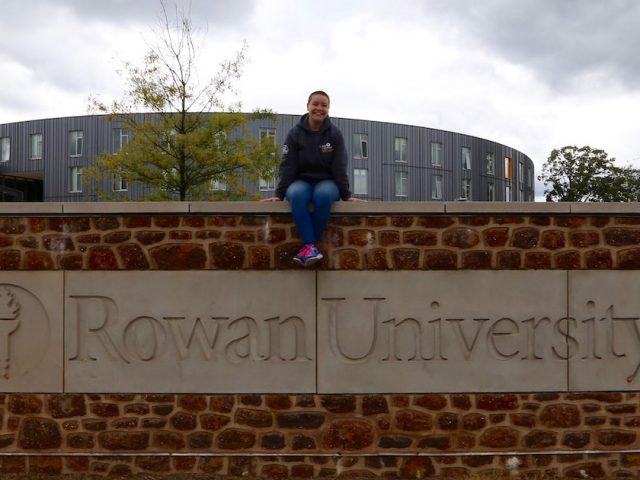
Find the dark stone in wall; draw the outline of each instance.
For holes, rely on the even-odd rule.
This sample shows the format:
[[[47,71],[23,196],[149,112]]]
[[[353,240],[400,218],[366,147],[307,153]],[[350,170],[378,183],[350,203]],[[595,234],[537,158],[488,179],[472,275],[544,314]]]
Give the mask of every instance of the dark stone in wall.
[[[58,425],[55,421],[46,418],[32,417],[27,417],[22,422],[18,438],[18,446],[23,449],[28,450],[42,450],[55,449],[60,447],[62,443],[62,437],[60,429]]]
[[[451,447],[451,442],[449,437],[445,435],[428,435],[418,441],[417,447],[424,449],[446,450]]]
[[[481,446],[496,449],[515,448],[519,443],[519,432],[511,427],[493,427],[489,428],[482,433],[479,440]]]
[[[316,444],[315,440],[311,437],[304,435],[294,435],[292,439],[292,450],[296,451],[303,450],[312,450],[316,448]]]
[[[141,247],[136,244],[128,244],[124,245],[121,245],[116,248],[125,269],[130,270],[146,270],[150,268],[150,265]]]
[[[459,227],[448,230],[443,233],[443,244],[447,246],[454,247],[462,249],[466,249],[474,247],[480,243],[480,235],[476,230],[466,227]]]
[[[149,446],[149,438],[150,436],[148,432],[133,432],[111,431],[98,433],[98,443],[100,447],[107,450],[120,451],[139,451],[147,449]]]
[[[430,410],[437,411],[441,410],[447,406],[447,400],[445,396],[441,394],[428,394],[424,395],[419,395],[414,398],[413,405],[424,408]]]
[[[261,447],[270,450],[277,450],[281,449],[285,447],[285,438],[283,434],[276,432],[268,433],[263,435],[260,442]]]
[[[442,270],[457,269],[457,255],[451,251],[445,250],[434,250],[425,252],[424,261],[424,269],[429,270]]]
[[[619,430],[601,430],[597,432],[597,440],[599,444],[610,447],[615,446],[627,446],[633,444],[635,441],[637,436],[636,432]]]
[[[412,444],[412,439],[406,436],[396,435],[390,436],[384,436],[380,437],[378,444],[380,448],[388,449],[392,449],[399,448],[400,449],[408,447]]]
[[[88,265],[91,270],[116,270],[119,266],[114,252],[108,247],[92,247],[89,251],[89,256]]]
[[[225,416],[214,414],[204,414],[200,416],[200,424],[203,429],[210,431],[216,431],[228,424],[231,420],[230,418]]]
[[[422,457],[411,457],[404,460],[400,469],[401,478],[422,479],[432,478],[436,472],[432,461],[430,458]]]
[[[433,429],[433,421],[431,415],[414,410],[405,409],[397,412],[395,420],[396,420],[396,426],[399,430],[408,431],[421,431]]]
[[[364,416],[377,415],[375,414],[387,413],[389,412],[388,405],[385,397],[381,395],[377,395],[373,396],[364,396],[362,399],[362,411]]]
[[[90,433],[74,433],[67,436],[67,447],[74,449],[90,449],[94,447],[94,435]]]
[[[562,444],[566,446],[574,449],[578,449],[586,447],[589,444],[591,436],[590,432],[566,432],[563,437]]]
[[[217,438],[217,447],[223,450],[237,450],[251,448],[255,443],[256,437],[254,431],[231,428],[221,432]]]
[[[351,395],[325,395],[320,397],[321,404],[323,408],[330,412],[335,413],[347,413],[355,411],[356,405],[356,401],[355,396]]]
[[[551,431],[533,430],[526,434],[523,439],[523,443],[525,447],[533,449],[538,449],[551,447],[556,445],[557,441],[557,433]]]
[[[199,245],[185,244],[178,244],[176,245],[166,245],[155,247],[150,250],[150,254],[159,269],[164,270],[199,270],[205,268],[207,256],[203,248]]]
[[[183,435],[177,432],[169,431],[154,431],[152,435],[151,448],[163,451],[170,450],[183,450],[186,445]]]
[[[49,229],[63,233],[73,233],[89,231],[91,226],[89,217],[52,217],[48,219],[49,221]]]
[[[214,395],[210,397],[209,406],[210,410],[215,412],[226,413],[231,412],[235,402],[235,399],[233,395]]]
[[[170,421],[171,426],[177,430],[183,431],[188,430],[192,430],[196,428],[197,424],[197,419],[195,415],[190,413],[182,412],[178,412],[171,416]]]
[[[213,434],[209,432],[194,432],[187,435],[187,446],[191,449],[202,450],[211,448],[213,441]]]
[[[465,430],[469,430],[473,431],[476,430],[480,430],[485,427],[487,423],[487,419],[484,415],[477,413],[470,413],[465,415],[464,414],[462,425]]]
[[[19,415],[30,414],[37,414],[41,413],[43,405],[39,396],[27,394],[13,394],[8,397],[8,411],[13,414]]]
[[[358,420],[338,420],[331,423],[322,438],[322,447],[329,450],[346,450],[350,451],[363,449],[371,445],[375,439],[373,428],[369,423]]]
[[[323,415],[315,413],[305,413],[301,412],[299,413],[285,413],[276,415],[276,422],[279,427],[289,429],[314,429],[318,428],[323,424],[325,419]]]
[[[524,227],[515,230],[512,235],[510,246],[523,249],[528,249],[535,248],[538,244],[540,235],[539,230],[535,228]]]
[[[518,396],[511,394],[478,394],[476,397],[476,407],[481,410],[493,411],[506,410],[516,410],[519,406]]]
[[[552,428],[569,428],[578,426],[581,422],[580,413],[576,405],[568,404],[556,404],[554,405],[548,405],[544,407],[540,415],[540,421],[545,427]]]
[[[269,411],[242,408],[237,410],[235,416],[235,422],[241,425],[245,425],[256,428],[262,428],[271,427],[273,423],[272,415]]]
[[[178,406],[183,409],[192,412],[200,412],[206,410],[207,406],[207,397],[200,395],[181,395],[178,400]]]

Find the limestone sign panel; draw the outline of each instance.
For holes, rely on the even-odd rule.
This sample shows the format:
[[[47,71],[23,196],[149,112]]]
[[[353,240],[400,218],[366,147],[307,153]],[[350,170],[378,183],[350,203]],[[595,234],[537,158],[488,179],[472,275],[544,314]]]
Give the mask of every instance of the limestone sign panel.
[[[8,392],[343,393],[430,392],[491,392],[637,390],[640,386],[640,273],[633,271],[398,271],[388,272],[274,271],[266,272],[194,271],[98,272],[76,271],[72,272],[0,272],[0,391]]]
[[[0,391],[7,392],[15,391],[26,392],[61,392],[63,387],[62,301],[63,285],[63,274],[59,272],[0,272]]]
[[[315,392],[315,274],[311,272],[230,272],[226,271],[180,272],[67,272],[65,296],[65,390],[72,392],[237,392]]]
[[[569,375],[569,390],[638,390],[640,386],[640,271],[576,271],[569,273],[569,301],[571,329],[568,339]]]
[[[519,272],[318,272],[318,392],[323,393],[352,392],[378,392],[561,391],[567,388],[567,344],[572,323],[567,317],[567,273],[559,271]]]

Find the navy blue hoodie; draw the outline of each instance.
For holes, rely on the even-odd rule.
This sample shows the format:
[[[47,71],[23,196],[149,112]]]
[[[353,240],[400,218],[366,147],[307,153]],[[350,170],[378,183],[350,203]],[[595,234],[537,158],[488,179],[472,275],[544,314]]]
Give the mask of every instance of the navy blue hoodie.
[[[339,191],[341,199],[345,201],[351,197],[347,172],[347,156],[342,133],[327,117],[319,131],[311,130],[308,123],[308,114],[304,114],[300,120],[289,132],[283,146],[283,155],[279,170],[279,182],[275,192],[277,197],[283,200],[289,185],[298,179],[313,182],[330,179],[335,181]]]

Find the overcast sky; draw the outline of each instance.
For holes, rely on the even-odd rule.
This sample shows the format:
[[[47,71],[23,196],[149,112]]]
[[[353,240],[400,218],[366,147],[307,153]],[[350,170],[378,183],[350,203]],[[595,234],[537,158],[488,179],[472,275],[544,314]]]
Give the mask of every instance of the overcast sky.
[[[221,61],[232,58],[246,40],[249,60],[238,86],[243,109],[269,108],[278,113],[303,114],[308,93],[319,88],[331,94],[332,116],[393,122],[455,131],[494,140],[524,152],[534,160],[537,175],[552,149],[568,145],[588,145],[606,150],[620,165],[631,164],[640,168],[640,16],[639,0],[322,0],[177,0],[177,5],[189,7],[194,25],[206,40],[207,48],[202,51],[201,74],[212,73]],[[0,123],[54,117],[86,114],[89,94],[105,100],[121,98],[125,81],[116,73],[124,61],[138,62],[153,39],[161,9],[157,0],[0,0],[0,30],[4,42],[0,54]],[[536,194],[540,198],[544,187],[536,185]]]

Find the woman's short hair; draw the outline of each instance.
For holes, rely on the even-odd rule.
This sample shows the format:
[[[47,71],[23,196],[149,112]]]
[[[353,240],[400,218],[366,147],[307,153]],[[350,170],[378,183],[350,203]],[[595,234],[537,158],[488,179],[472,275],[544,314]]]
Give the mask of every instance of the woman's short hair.
[[[311,100],[311,98],[315,95],[321,95],[326,97],[329,103],[330,103],[330,99],[329,95],[325,92],[321,90],[318,90],[313,92],[309,95],[307,104],[309,104]]]

